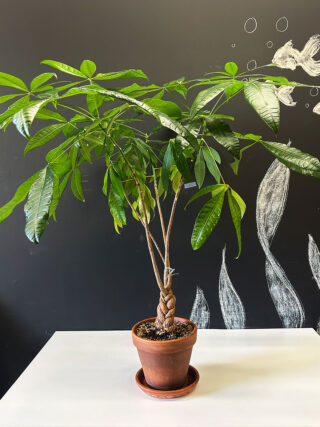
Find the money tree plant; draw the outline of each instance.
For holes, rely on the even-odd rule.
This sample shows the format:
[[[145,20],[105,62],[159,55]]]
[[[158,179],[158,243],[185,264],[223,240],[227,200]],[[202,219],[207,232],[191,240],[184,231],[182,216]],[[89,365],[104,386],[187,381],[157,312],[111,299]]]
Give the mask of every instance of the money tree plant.
[[[320,178],[320,164],[317,158],[279,142],[267,141],[254,133],[240,134],[231,129],[230,125],[235,117],[221,114],[221,108],[236,96],[242,95],[269,127],[277,134],[280,120],[280,99],[289,106],[293,87],[306,85],[290,82],[284,77],[278,77],[251,72],[239,73],[237,65],[232,62],[227,63],[223,71],[190,81],[180,78],[163,85],[132,83],[125,85],[118,84],[125,79],[148,79],[143,71],[132,69],[118,72],[96,73],[96,65],[90,60],[84,60],[78,69],[54,60],[46,60],[42,63],[70,76],[72,81],[58,80],[54,72],[46,72],[35,77],[28,87],[20,78],[0,72],[0,85],[7,88],[9,92],[0,96],[0,103],[11,103],[0,116],[0,128],[4,131],[12,124],[26,141],[23,153],[27,154],[44,144],[48,149],[42,168],[20,185],[12,199],[0,208],[0,222],[6,219],[18,204],[28,198],[24,206],[26,223],[24,232],[31,242],[38,243],[49,221],[55,218],[60,199],[68,185],[76,198],[84,202],[81,169],[84,163],[97,161],[105,163],[105,174],[101,187],[106,198],[117,233],[126,223],[130,213],[144,228],[155,277],[160,291],[160,298],[157,310],[156,325],[159,334],[173,331],[176,300],[172,290],[173,271],[170,258],[170,239],[177,203],[184,184],[195,179],[198,188],[186,205],[203,195],[208,198],[195,219],[191,239],[192,249],[199,250],[219,222],[224,202],[228,204],[238,243],[238,256],[241,251],[241,223],[246,207],[242,197],[223,178],[221,160],[218,150],[223,148],[232,156],[230,165],[236,176],[245,151],[257,145],[262,146],[289,168],[302,174]],[[161,226],[162,244],[157,242],[151,230],[153,224]],[[164,218],[163,203],[168,203],[172,198],[169,218]],[[185,106],[190,97],[188,93],[191,89],[194,99],[189,109]],[[212,184],[202,187],[206,175],[212,179]],[[36,133],[32,132],[34,121],[42,126]],[[171,132],[162,132],[164,128]]]

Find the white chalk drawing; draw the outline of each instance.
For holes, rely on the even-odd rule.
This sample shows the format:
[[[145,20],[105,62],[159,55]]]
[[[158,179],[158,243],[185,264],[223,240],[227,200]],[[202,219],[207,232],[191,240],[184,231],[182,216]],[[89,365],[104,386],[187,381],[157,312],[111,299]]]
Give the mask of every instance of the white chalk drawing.
[[[255,70],[253,69],[257,68],[257,61],[255,59],[251,59],[253,60],[248,61],[247,66],[247,70],[250,71]]]
[[[306,103],[305,105],[305,109],[306,107],[308,109],[310,105],[308,104],[310,103]]]
[[[284,17],[280,17],[276,22],[275,26],[277,31],[280,32],[285,32],[288,28],[289,25],[287,17],[283,16]]]
[[[320,102],[318,103],[317,103],[313,109],[313,112],[320,115]]]
[[[280,102],[281,102],[285,105],[291,107],[291,106],[295,106],[297,103],[298,102],[294,102],[292,97],[291,94],[293,92],[294,88],[293,86],[280,86],[279,88],[275,87],[275,92]]]
[[[319,92],[319,89],[315,87],[314,87],[310,89],[310,94],[313,98],[314,97],[318,96]]]
[[[257,22],[256,18],[252,17],[249,17],[245,22],[244,27],[244,31],[250,34],[255,32],[257,28]]]
[[[286,203],[289,186],[290,172],[288,168],[276,159],[269,168],[259,187],[257,198],[256,215],[257,228],[259,241],[266,256],[266,277],[268,286],[273,302],[284,327],[302,327],[305,319],[304,309],[300,300],[284,271],[270,250],[270,246],[283,214]]]
[[[313,59],[314,56],[316,55],[320,48],[320,35],[313,35],[307,42],[301,52],[293,47],[292,39],[277,50],[272,60],[274,64],[281,68],[295,70],[297,66],[301,66],[305,72],[311,76],[320,76],[320,62]]]
[[[313,274],[313,276],[320,290],[320,254],[319,249],[314,240],[312,236],[309,233],[308,238],[309,236],[308,247],[308,257],[311,270]]]
[[[233,42],[231,45],[232,48],[235,48],[236,46],[235,42],[234,44]]]
[[[194,301],[190,317],[190,320],[196,324],[197,328],[202,329],[206,329],[210,327],[210,312],[208,304],[203,292],[201,288],[197,286],[196,292],[196,296]]]
[[[272,48],[273,46],[273,42],[272,41],[268,41],[266,44],[266,45],[268,48]]]
[[[224,321],[226,328],[231,329],[238,329],[245,328],[246,319],[245,315],[245,311],[242,303],[239,296],[234,287],[231,281],[227,271],[225,260],[225,256],[226,248],[224,248],[222,254],[222,262],[219,279],[219,296],[220,304]]]

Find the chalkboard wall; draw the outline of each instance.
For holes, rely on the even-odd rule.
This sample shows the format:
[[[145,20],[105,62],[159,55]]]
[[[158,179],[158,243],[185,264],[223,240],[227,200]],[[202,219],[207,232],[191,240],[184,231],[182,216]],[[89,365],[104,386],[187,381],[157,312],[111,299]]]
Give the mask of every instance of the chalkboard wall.
[[[84,58],[95,60],[101,72],[141,67],[152,81],[160,84],[182,76],[189,78],[198,77],[206,72],[221,70],[225,62],[233,60],[244,70],[248,67],[269,63],[276,49],[291,39],[300,51],[310,37],[319,32],[319,0],[270,0],[266,2],[251,0],[163,0],[159,1],[137,0],[80,0],[30,1],[2,0],[0,20],[0,71],[20,76],[26,81],[48,69],[39,63],[43,59],[54,59],[77,67]],[[57,211],[57,222],[49,225],[39,246],[31,244],[24,235],[24,214],[21,206],[0,227],[0,395],[8,388],[56,330],[127,329],[136,321],[154,315],[158,298],[157,286],[155,282],[142,228],[132,220],[119,236],[115,233],[105,197],[100,190],[105,169],[102,163],[83,168],[86,203],[80,203],[68,189]],[[274,159],[264,150],[256,149],[246,155],[240,168],[240,178],[236,180],[228,164],[228,154],[223,154],[226,164],[224,173],[231,184],[246,200],[248,209],[243,225],[243,255],[236,261],[236,244],[233,230],[226,215],[208,242],[197,252],[192,251],[190,241],[193,221],[200,205],[193,206],[185,213],[182,208],[195,189],[184,189],[178,208],[175,226],[172,237],[172,262],[175,269],[174,284],[178,315],[189,317],[193,306],[194,316],[210,314],[210,322],[204,322],[206,327],[221,328],[237,326],[226,321],[219,283],[223,249],[226,245],[226,270],[235,290],[236,309],[244,308],[246,328],[286,327],[272,300],[266,277],[266,256],[257,234],[256,214],[258,189]],[[317,281],[317,248],[320,244],[319,222],[320,213],[318,180],[292,173],[289,180],[285,171],[280,170],[286,182],[282,181],[283,186],[288,188],[287,202],[271,247],[272,254],[285,274],[304,310],[304,327],[316,327],[320,314],[320,293]],[[291,139],[292,145],[319,157],[320,117],[311,111],[320,97],[306,89],[295,89],[294,95],[297,105],[293,108],[282,106],[280,131],[278,141],[286,143]],[[42,149],[23,157],[24,140],[12,127],[0,135],[0,200],[2,205],[10,199],[19,184],[43,165]],[[262,134],[265,139],[274,140],[272,133],[245,102],[240,98],[225,108],[224,113],[236,112],[235,131]],[[294,80],[320,84],[320,78],[311,78],[300,68],[283,73]],[[160,231],[156,219],[152,224],[156,235]],[[308,242],[314,269],[312,273],[308,254]],[[199,307],[193,305],[198,287],[197,300]],[[225,270],[221,280],[228,281]]]

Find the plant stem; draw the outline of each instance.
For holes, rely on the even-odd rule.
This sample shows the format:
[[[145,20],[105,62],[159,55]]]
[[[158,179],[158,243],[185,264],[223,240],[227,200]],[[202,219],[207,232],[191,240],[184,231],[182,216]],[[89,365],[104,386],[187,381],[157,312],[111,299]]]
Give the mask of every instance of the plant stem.
[[[165,245],[166,239],[166,231],[165,227],[164,220],[161,207],[158,190],[156,178],[155,170],[153,167],[154,186],[158,211],[160,219],[161,226],[163,238],[164,245]]]

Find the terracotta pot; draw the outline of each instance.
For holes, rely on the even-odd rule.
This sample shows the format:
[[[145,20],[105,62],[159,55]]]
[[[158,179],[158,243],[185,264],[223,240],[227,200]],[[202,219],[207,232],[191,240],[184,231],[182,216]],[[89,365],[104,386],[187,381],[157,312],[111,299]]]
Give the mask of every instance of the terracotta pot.
[[[136,328],[142,323],[155,320],[155,317],[144,319],[133,326],[132,333],[133,343],[137,348],[139,356],[141,362],[146,383],[153,388],[161,390],[175,390],[184,386],[187,379],[189,364],[193,346],[197,338],[197,328],[195,324],[189,320],[183,318],[175,317],[175,320],[186,323],[191,324],[194,328],[191,334],[187,336],[173,340],[159,341],[154,341],[138,337],[135,332]]]

